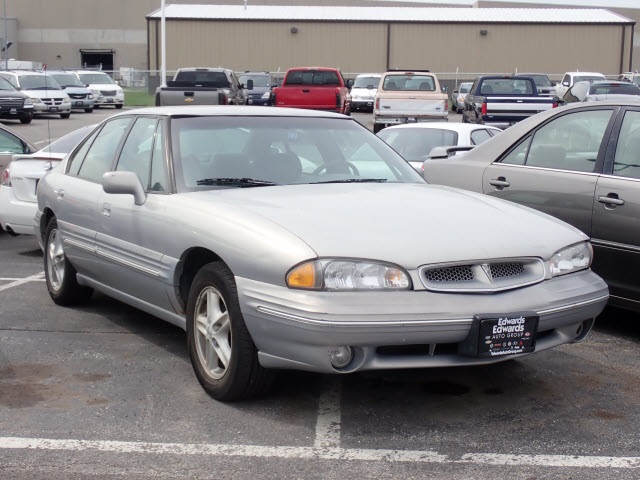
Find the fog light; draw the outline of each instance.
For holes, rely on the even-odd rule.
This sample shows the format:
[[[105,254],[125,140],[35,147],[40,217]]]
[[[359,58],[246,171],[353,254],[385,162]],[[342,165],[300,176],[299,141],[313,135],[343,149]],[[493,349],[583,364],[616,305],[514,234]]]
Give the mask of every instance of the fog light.
[[[351,347],[347,346],[340,346],[329,349],[330,361],[333,367],[338,368],[343,368],[347,366],[351,361],[353,357],[353,352]]]

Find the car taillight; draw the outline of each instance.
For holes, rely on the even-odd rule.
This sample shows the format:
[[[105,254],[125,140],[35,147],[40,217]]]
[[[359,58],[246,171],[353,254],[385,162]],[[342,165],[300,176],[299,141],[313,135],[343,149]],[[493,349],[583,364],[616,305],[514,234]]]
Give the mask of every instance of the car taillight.
[[[557,108],[558,106],[558,102],[556,101],[554,101],[552,107],[553,108]]]
[[[448,102],[448,100],[445,100],[444,111],[448,111],[449,107]]]
[[[225,92],[219,92],[218,95],[218,101],[219,105],[227,105],[228,103],[228,98]]]
[[[11,186],[11,181],[10,170],[8,166],[4,171],[2,176],[2,180],[0,184],[3,186]]]
[[[483,116],[487,114],[487,103],[485,102],[483,102],[481,109],[481,115],[483,115]]]
[[[380,101],[381,100],[377,99],[375,101],[375,109],[378,110],[380,109]]]

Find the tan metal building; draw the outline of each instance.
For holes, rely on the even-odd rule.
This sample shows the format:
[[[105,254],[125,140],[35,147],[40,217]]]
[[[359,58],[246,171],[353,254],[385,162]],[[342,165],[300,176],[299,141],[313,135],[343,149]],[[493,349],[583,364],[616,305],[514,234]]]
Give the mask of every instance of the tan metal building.
[[[600,9],[506,9],[482,8],[491,2],[476,2],[481,8],[457,7],[454,0],[446,7],[412,1],[392,3],[372,0],[249,0],[246,10],[239,0],[232,6],[221,6],[231,0],[198,0],[198,8],[186,0],[167,0],[167,72],[181,66],[222,65],[239,70],[249,69],[282,70],[294,65],[334,65],[346,72],[381,71],[388,67],[423,67],[439,72],[500,72],[536,70],[552,73],[575,69],[601,71],[612,76],[632,68],[640,61],[640,56],[632,54],[634,20],[611,11]],[[159,0],[4,0],[7,18],[0,23],[1,39],[12,43],[2,57],[45,62],[49,68],[101,64],[105,70],[118,70],[125,67],[141,70],[160,70]]]
[[[437,72],[500,72],[525,71],[562,72],[575,69],[598,71],[612,76],[632,67],[633,20],[603,9],[573,9],[568,12],[562,9],[373,7],[333,7],[291,6],[284,9],[277,6],[230,6],[172,5],[166,8],[167,71],[184,66],[225,66],[237,70],[254,69],[275,71],[303,65],[323,65],[340,67],[344,72],[382,71],[388,68],[427,68]],[[160,11],[149,15],[149,69],[160,69]]]

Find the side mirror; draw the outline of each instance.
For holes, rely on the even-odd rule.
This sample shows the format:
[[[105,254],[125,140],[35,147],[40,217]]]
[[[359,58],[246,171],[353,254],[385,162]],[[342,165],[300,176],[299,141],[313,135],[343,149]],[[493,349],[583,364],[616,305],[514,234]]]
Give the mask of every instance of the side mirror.
[[[354,83],[354,80],[352,79],[348,79],[346,82],[347,89],[348,88],[352,88]]]
[[[137,174],[129,171],[111,171],[105,173],[102,177],[102,187],[105,192],[111,194],[131,194],[134,198],[134,203],[137,205],[141,205],[145,203],[147,196]]]
[[[465,152],[470,150],[475,147],[472,145],[468,145],[466,146],[455,146],[435,147],[429,152],[428,159],[445,159],[450,157],[454,155],[458,152]]]
[[[569,86],[569,82],[565,81],[564,82],[563,80],[562,85],[567,87]]]
[[[249,79],[248,81],[247,79],[247,90],[253,90],[253,80]]]

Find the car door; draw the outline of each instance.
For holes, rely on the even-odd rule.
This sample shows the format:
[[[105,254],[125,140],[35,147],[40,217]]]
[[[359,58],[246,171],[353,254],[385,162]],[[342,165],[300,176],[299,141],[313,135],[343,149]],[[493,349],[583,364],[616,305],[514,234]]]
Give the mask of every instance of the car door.
[[[614,107],[598,108],[591,110],[562,112],[523,137],[513,148],[486,168],[483,175],[483,193],[498,197],[537,209],[568,222],[589,235],[591,231],[591,221],[594,191],[604,161],[605,141],[611,129]]]
[[[114,153],[129,119],[120,119],[106,123],[85,140],[81,146],[73,152],[67,165],[65,175],[55,178],[55,202],[52,206],[65,243],[65,253],[78,272],[92,277],[99,274],[99,268],[95,261],[95,242],[98,199],[102,190],[101,181],[102,174],[111,169],[114,158]]]
[[[603,277],[609,285],[613,303],[620,303],[620,299],[624,299],[637,309],[640,309],[640,282],[638,278],[640,267],[640,109],[629,107],[622,112],[614,130],[607,155],[604,173],[597,182],[593,212],[593,223],[592,242],[594,246],[594,270]]]
[[[100,212],[96,236],[97,254],[102,265],[102,281],[110,287],[162,308],[172,310],[164,288],[172,282],[170,275],[175,262],[163,263],[163,251],[171,240],[171,228],[161,214],[170,192],[164,150],[164,126],[160,119],[153,117],[139,117],[128,132],[120,150],[115,168],[116,171],[131,171],[137,174],[146,193],[146,199],[143,205],[135,205],[133,195],[101,192],[99,198]]]

